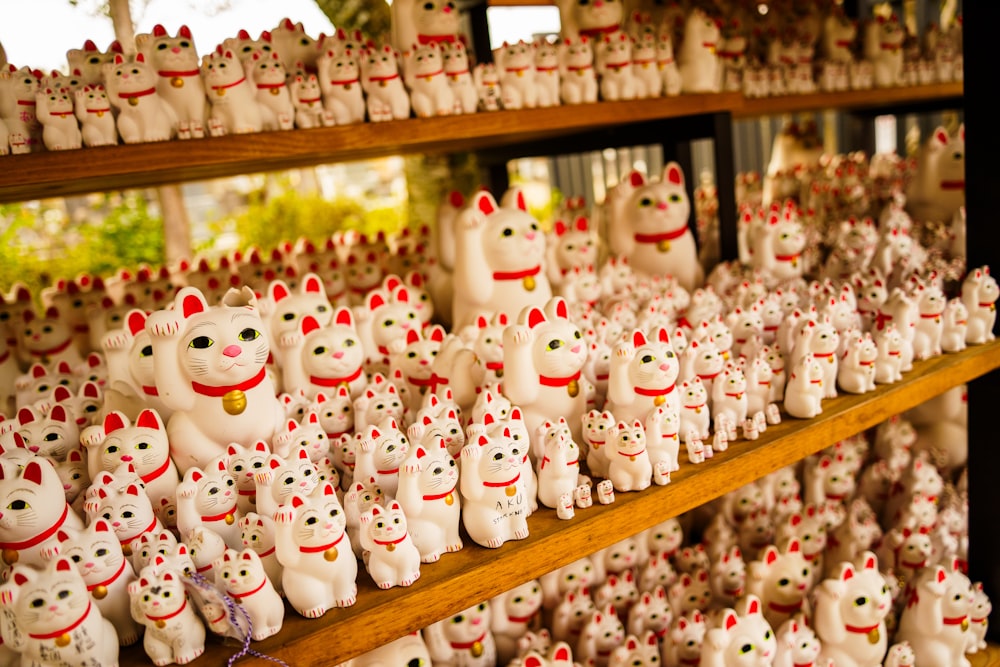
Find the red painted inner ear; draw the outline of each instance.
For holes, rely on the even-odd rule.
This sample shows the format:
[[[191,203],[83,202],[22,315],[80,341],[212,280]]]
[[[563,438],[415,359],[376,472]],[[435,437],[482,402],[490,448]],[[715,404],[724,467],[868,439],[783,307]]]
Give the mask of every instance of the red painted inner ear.
[[[492,198],[485,194],[481,194],[478,198],[477,205],[478,208],[483,214],[488,215],[492,214],[495,210],[495,206],[492,200]]]
[[[546,321],[545,315],[540,309],[536,308],[532,308],[529,312],[528,319],[528,327],[533,328],[542,323]]]
[[[644,179],[641,173],[637,172],[632,172],[629,177],[631,185],[634,187],[638,187],[644,184]]]
[[[204,311],[204,304],[196,295],[189,295],[183,298],[182,311],[185,318],[191,317],[193,315]]]
[[[275,302],[279,302],[284,299],[290,296],[287,286],[283,283],[275,283],[272,289],[272,297]]]

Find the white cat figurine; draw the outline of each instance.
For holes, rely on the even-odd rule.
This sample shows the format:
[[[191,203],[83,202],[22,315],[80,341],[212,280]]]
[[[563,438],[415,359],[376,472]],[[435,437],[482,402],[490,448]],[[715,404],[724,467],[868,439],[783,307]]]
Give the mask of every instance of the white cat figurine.
[[[745,610],[744,614],[738,614],[732,609],[723,610],[719,627],[710,629],[706,634],[701,654],[700,666],[709,667],[771,667],[776,654],[777,644],[772,627],[764,617],[761,602],[756,596],[749,594],[740,600]]]
[[[159,96],[173,111],[174,133],[181,139],[204,137],[208,110],[207,92],[201,76],[197,51],[189,28],[183,24],[172,38],[161,25],[156,24],[151,34],[136,35],[136,44],[141,54],[156,73],[155,87]],[[106,76],[106,83],[111,89],[111,81]]]
[[[73,93],[68,89],[57,89],[46,88],[39,90],[36,94],[36,113],[38,120],[43,126],[43,143],[48,150],[66,150],[77,149],[82,146],[82,136],[74,110],[74,102]]]
[[[214,561],[217,583],[231,597],[247,611],[253,631],[251,639],[258,641],[273,635],[281,630],[284,614],[284,605],[265,571],[258,553],[250,548],[239,551],[227,549],[222,556]]]
[[[256,87],[248,80],[240,62],[231,51],[206,55],[201,66],[202,76],[211,105],[208,121],[209,133],[213,136],[222,136],[228,134],[243,134],[259,132],[263,129],[263,118],[256,94]]]
[[[712,93],[719,92],[721,87],[721,66],[717,51],[721,37],[721,33],[718,23],[701,8],[696,8],[688,13],[684,26],[684,36],[677,58],[683,93]]]
[[[502,96],[502,105],[504,109],[512,109],[533,108],[537,107],[538,93],[535,83],[534,56],[532,44],[520,40],[516,43],[512,44],[504,42],[500,48],[494,51],[494,59],[499,72],[499,83]]]
[[[415,45],[403,54],[404,81],[409,89],[411,105],[415,115],[420,118],[449,115],[455,110],[455,100],[454,93],[445,74],[441,49],[436,42],[424,45]]]
[[[481,435],[462,449],[462,468],[460,476],[460,485],[463,501],[462,519],[467,532],[476,543],[489,548],[499,548],[505,541],[522,539],[528,536],[527,516],[530,508],[526,481],[522,478],[521,467],[527,444],[514,441],[506,430],[499,437],[491,438]]]
[[[410,586],[420,577],[421,555],[407,529],[407,519],[399,503],[394,500],[384,507],[377,504],[361,515],[361,541],[366,553],[366,567],[379,589],[386,589],[396,586]]]
[[[279,130],[291,130],[294,126],[294,108],[286,81],[287,73],[277,53],[254,51],[248,60],[244,60],[259,109],[261,117],[261,128],[266,131]]]
[[[363,50],[361,58],[361,72],[362,84],[366,96],[369,121],[376,122],[409,118],[411,106],[409,97],[406,92],[399,71],[396,54],[390,46],[386,45],[380,49],[375,48]]]
[[[329,50],[317,59],[317,73],[323,93],[325,108],[332,114],[336,125],[345,125],[359,123],[365,121],[365,101],[361,84],[359,59],[362,54],[357,50],[348,49],[338,52]]]
[[[870,551],[861,555],[862,568],[857,569],[850,563],[841,564],[838,576],[822,581],[814,590],[814,626],[822,644],[820,660],[832,659],[838,667],[865,667],[879,664],[886,654],[888,641],[885,618],[891,611],[891,597],[885,580],[878,570],[876,557]]]
[[[135,620],[146,627],[143,639],[143,648],[155,665],[186,664],[203,654],[206,633],[205,628],[193,606],[189,604],[180,572],[168,567],[163,558],[157,556],[153,564],[143,568],[136,581],[130,582],[129,591],[132,601],[132,613]]]
[[[414,445],[401,468],[396,498],[406,515],[412,538],[420,553],[422,562],[436,562],[442,553],[459,551],[463,546],[459,531],[461,499],[457,488],[459,474],[457,460],[449,451],[443,439],[437,438],[437,443],[426,446],[420,444]]]
[[[202,526],[219,534],[232,549],[240,545],[240,531],[238,522],[241,517],[237,504],[238,496],[235,481],[228,471],[225,458],[223,457],[208,464],[204,469],[193,466],[186,471],[182,481],[177,488],[177,512],[178,528],[183,538],[196,526]]]

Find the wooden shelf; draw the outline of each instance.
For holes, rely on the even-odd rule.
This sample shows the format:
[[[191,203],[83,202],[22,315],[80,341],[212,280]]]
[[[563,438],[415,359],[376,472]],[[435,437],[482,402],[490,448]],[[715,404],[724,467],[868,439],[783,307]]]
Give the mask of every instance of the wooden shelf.
[[[85,194],[97,191],[137,188],[403,154],[435,154],[515,147],[536,148],[546,142],[647,122],[727,112],[738,118],[834,108],[859,109],[904,107],[908,105],[948,102],[961,106],[963,89],[960,83],[942,85],[746,100],[738,92],[592,104],[352,125],[336,127],[86,149],[0,157],[0,203]]]
[[[682,459],[682,466],[668,486],[651,488],[643,492],[618,494],[615,504],[578,510],[573,521],[558,520],[553,510],[542,509],[529,518],[530,537],[506,544],[498,550],[489,550],[468,542],[461,552],[446,555],[437,563],[423,566],[421,577],[412,587],[379,591],[360,567],[358,603],[349,609],[332,610],[318,620],[307,620],[288,609],[283,630],[279,635],[254,645],[257,650],[282,659],[292,665],[336,665],[345,660],[478,603],[704,503],[911,408],[949,389],[1000,368],[1000,340],[961,352],[917,363],[900,383],[879,386],[876,391],[861,395],[844,395],[824,402],[822,416],[812,420],[787,419],[753,442],[740,440],[702,465],[694,466]],[[211,642],[207,651],[194,665],[222,665],[237,649]],[[143,664],[145,659],[134,648],[123,652],[123,664]],[[270,663],[251,658],[247,664],[264,666]]]
[[[911,87],[886,88],[860,91],[850,91],[835,93],[821,93],[806,95],[791,95],[754,99],[745,99],[739,107],[732,110],[734,118],[745,118],[832,109],[841,110],[859,110],[880,108],[888,110],[894,107],[904,107],[932,103],[937,105],[951,101],[959,108],[963,106],[963,83],[953,83]]]
[[[1000,648],[995,644],[989,644],[986,650],[968,656],[971,663],[972,667],[1000,667]]]
[[[82,149],[75,151],[12,155],[0,158],[0,202],[20,201],[119,189],[135,188],[403,154],[435,154],[470,151],[535,142],[640,122],[714,113],[731,109],[741,104],[742,96],[733,93],[713,95],[694,95],[627,102],[602,102],[593,104],[396,121],[304,130],[280,131],[200,139]]]

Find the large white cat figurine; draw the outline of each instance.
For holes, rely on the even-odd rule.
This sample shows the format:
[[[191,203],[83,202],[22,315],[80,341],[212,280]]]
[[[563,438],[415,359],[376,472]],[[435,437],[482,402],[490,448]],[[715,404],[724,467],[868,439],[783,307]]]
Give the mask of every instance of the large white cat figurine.
[[[521,469],[527,443],[520,443],[511,438],[507,429],[497,437],[493,438],[481,435],[463,448],[460,484],[463,501],[462,519],[467,532],[476,543],[489,548],[499,548],[505,541],[522,539],[528,536],[529,493]]]
[[[182,25],[175,36],[171,37],[162,25],[156,24],[151,33],[136,35],[136,44],[140,52],[154,69],[157,75],[155,85],[160,97],[169,105],[175,118],[175,133],[182,139],[203,137],[208,111],[207,91],[199,69],[199,59],[190,30],[186,25]]]
[[[157,90],[156,72],[147,64],[144,55],[139,52],[131,62],[118,54],[112,63],[106,64],[105,77],[109,100],[118,110],[117,127],[123,143],[136,143],[170,140],[176,133],[176,113],[160,96]]]

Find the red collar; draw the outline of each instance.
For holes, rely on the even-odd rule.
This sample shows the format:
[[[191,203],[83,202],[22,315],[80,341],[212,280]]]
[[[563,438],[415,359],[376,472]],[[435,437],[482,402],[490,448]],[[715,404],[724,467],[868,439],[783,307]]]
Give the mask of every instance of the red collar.
[[[355,78],[348,80],[331,80],[329,85],[338,86],[344,86],[359,83],[359,79]]]
[[[419,45],[425,45],[444,42],[451,43],[456,43],[457,40],[455,34],[434,35],[418,34],[417,38]]]
[[[74,339],[70,338],[63,343],[53,348],[45,350],[29,350],[30,354],[37,357],[43,357],[57,354],[67,349]]]
[[[504,369],[504,365],[503,361],[494,361],[492,362],[486,362],[485,367],[490,370],[497,371],[501,371]]]
[[[613,24],[603,27],[589,28],[578,31],[581,36],[585,36],[589,38],[593,38],[618,32],[620,28],[619,24]]]
[[[245,82],[245,77],[241,77],[240,79],[234,82],[228,84],[218,85],[214,85],[210,87],[216,91],[222,91],[239,85]]]
[[[509,67],[505,68],[505,72],[512,72],[519,73],[527,71],[530,69],[530,66],[524,66],[522,67]]]
[[[451,647],[454,649],[467,650],[472,648],[477,644],[481,644],[486,635],[485,631],[484,633],[474,640],[470,642],[450,642]]]
[[[608,68],[617,72],[618,71],[630,66],[632,64],[631,61],[626,61],[619,63],[605,63],[604,67]]]
[[[878,623],[874,625],[866,627],[855,626],[849,625],[845,625],[845,629],[853,633],[862,634],[867,634],[873,631],[878,629],[880,624]]]
[[[687,659],[678,659],[679,662],[684,665],[691,665],[695,666],[700,665],[700,656],[695,658]]]
[[[335,387],[344,384],[349,384],[360,377],[363,368],[360,365],[353,373],[348,376],[336,378],[326,378],[311,375],[309,379],[310,383],[316,385],[326,387]]]
[[[736,393],[726,392],[725,394],[726,396],[735,398],[738,400],[742,399],[743,395],[743,392]]]
[[[103,115],[105,113],[110,112],[110,106],[109,108],[93,109],[86,109],[87,113]]]
[[[453,487],[452,489],[444,493],[439,494],[427,495],[422,496],[422,500],[428,501],[437,500],[445,498],[454,493],[457,487]]]
[[[424,79],[428,80],[428,81],[434,77],[445,74],[443,68],[442,70],[438,70],[434,72],[421,74],[415,74],[416,79]]]
[[[151,95],[157,92],[155,87],[150,88],[145,90],[132,92],[119,92],[117,96],[121,99],[133,99]]]
[[[558,378],[546,376],[539,376],[540,385],[552,387],[561,387],[569,385],[571,382],[579,380],[582,371],[577,371],[576,373],[568,377]]]
[[[36,106],[36,102],[31,100],[17,100],[17,104],[20,106],[29,106],[33,107]]]
[[[515,484],[519,480],[520,472],[511,480],[507,482],[492,482],[484,481],[483,484],[484,486],[494,488],[501,488],[511,486]]]
[[[465,75],[470,73],[468,69],[462,69],[464,70],[450,71],[445,70],[446,75],[456,80],[459,76]]]
[[[219,514],[210,516],[202,516],[201,518],[203,522],[213,522],[223,520],[230,516],[233,516],[237,509],[237,505],[234,501],[234,504],[228,509]]]
[[[323,552],[334,547],[341,542],[344,536],[344,533],[340,533],[342,534],[333,542],[329,544],[317,547],[299,546],[299,551],[303,553],[316,553]]]
[[[794,253],[796,254],[782,255],[775,255],[774,257],[776,261],[789,262],[795,261],[801,257],[801,253]]]
[[[384,82],[394,80],[399,78],[398,73],[393,75],[372,77],[367,77],[369,82]]]
[[[146,484],[148,484],[152,481],[158,478],[169,468],[171,462],[169,455],[160,467],[153,471],[139,478]]]
[[[551,67],[542,67],[536,66],[535,68],[537,72],[552,72],[557,71],[558,67],[553,66]]]
[[[943,618],[943,623],[946,625],[960,625],[968,620],[968,615],[963,615],[959,617],[947,617]]]
[[[271,83],[254,83],[258,89],[278,89],[283,88],[287,85],[285,82]],[[333,83],[338,83],[336,82],[330,82]]]
[[[415,386],[420,387],[429,387],[433,385],[437,380],[436,376],[433,373],[431,376],[425,379],[408,376],[406,377],[406,381]]]
[[[123,539],[119,539],[120,545],[121,543],[123,547],[129,544],[134,540],[145,534],[153,532],[156,526],[157,521],[157,517],[154,515],[153,519],[147,528],[137,533],[133,536]]]
[[[398,466],[397,468],[393,469],[385,470],[376,470],[377,474],[385,475],[389,475],[398,474],[399,470]]]
[[[246,391],[257,386],[262,382],[266,375],[266,369],[262,366],[260,370],[256,375],[245,381],[235,385],[213,386],[192,382],[192,387],[196,393],[211,397],[222,397],[231,391]]]
[[[206,565],[201,567],[196,567],[196,572],[200,574],[207,572],[213,569],[213,565],[214,564],[210,563]]]
[[[28,549],[41,543],[56,533],[61,527],[67,518],[69,506],[64,503],[64,509],[62,514],[55,524],[45,531],[26,540],[18,542],[0,542],[0,548],[18,551]]]
[[[65,111],[61,112],[55,111],[51,111],[49,115],[60,117],[69,117],[74,115],[74,111]]]
[[[702,380],[713,380],[722,372],[720,371],[713,374],[706,374],[704,375],[698,374],[698,377]]]
[[[552,461],[548,456],[543,456],[542,462],[539,469],[544,469],[546,463]],[[566,463],[567,466],[571,466],[578,465],[580,460],[575,459]]]
[[[927,563],[926,559],[916,562],[912,562],[900,561],[900,565],[906,568],[915,570],[917,569],[926,567]]]
[[[540,265],[522,271],[500,272],[493,272],[493,280],[515,280],[537,275],[540,271]]]
[[[41,634],[33,634],[29,633],[29,637],[33,639],[44,640],[55,639],[64,635],[67,635],[81,625],[90,613],[91,609],[91,602],[88,600],[88,605],[84,613],[78,620],[68,627],[54,632]]]
[[[373,539],[374,543],[381,546],[395,545],[400,543],[407,537],[408,533],[403,532],[405,533],[397,539],[393,540],[386,540],[382,541]]]
[[[272,546],[271,548],[264,552],[258,553],[259,557],[263,559],[264,558],[274,553],[276,549],[276,546]]]
[[[104,581],[93,584],[87,586],[87,590],[91,592],[96,588],[101,586],[106,587],[115,581],[121,575],[125,568],[126,564],[126,560],[123,558],[121,565],[115,573],[111,577]]]
[[[158,71],[159,76],[166,77],[185,77],[196,76],[200,74],[199,70],[195,69],[196,70],[178,71],[170,70]]]
[[[733,589],[723,589],[723,593],[728,596],[733,597],[742,597],[744,591],[744,587],[740,587]]]
[[[875,323],[878,330],[881,331],[885,328],[887,324],[893,320],[893,316],[885,313],[880,310],[875,314]]]
[[[162,616],[153,616],[146,614],[146,618],[152,621],[156,622],[165,621],[175,617],[182,613],[186,608],[187,601],[186,597],[183,601],[181,606],[175,611],[169,614]]]
[[[883,42],[880,45],[882,50],[893,52],[893,53],[901,49],[901,45],[899,44]]]
[[[317,103],[321,101],[321,96],[316,98],[299,98],[298,102],[304,103],[310,105]]]
[[[768,604],[769,608],[778,613],[789,614],[801,610],[803,603],[802,599],[799,602],[787,605],[778,603],[774,601],[769,601]]]
[[[668,387],[663,389],[652,389],[640,387],[634,387],[634,392],[639,395],[657,397],[666,395],[672,393],[677,385],[673,384]]]
[[[920,317],[924,319],[935,319],[940,318],[943,314],[943,312],[939,312],[937,313],[928,313],[930,314],[924,313],[920,314]]]
[[[813,357],[816,358],[827,358],[832,356],[834,352],[822,353],[813,352]]]
[[[236,593],[228,590],[230,596],[236,599],[242,599],[250,596],[258,592],[265,587],[268,581],[265,577],[258,587],[250,591],[242,593]]]
[[[532,615],[520,617],[521,616],[508,616],[508,621],[512,623],[527,623],[534,617],[534,613]]]
[[[592,69],[592,65],[583,65],[579,66],[568,66],[567,71],[575,72],[579,72],[586,71]]]
[[[670,58],[668,59],[664,59],[656,61],[658,65],[661,69],[666,66],[674,63],[675,62],[674,58]]]
[[[149,386],[143,385],[142,390],[144,394],[152,396],[158,396],[158,390],[156,386]]]
[[[643,449],[637,452],[633,453],[626,453],[619,451],[618,452],[620,456],[632,458],[638,456],[642,454],[646,451],[644,447]]]
[[[990,308],[992,309],[994,305],[994,302],[980,302],[979,301],[978,306],[982,308]]]
[[[809,662],[811,663],[793,663],[793,667],[814,667],[814,662]]]

